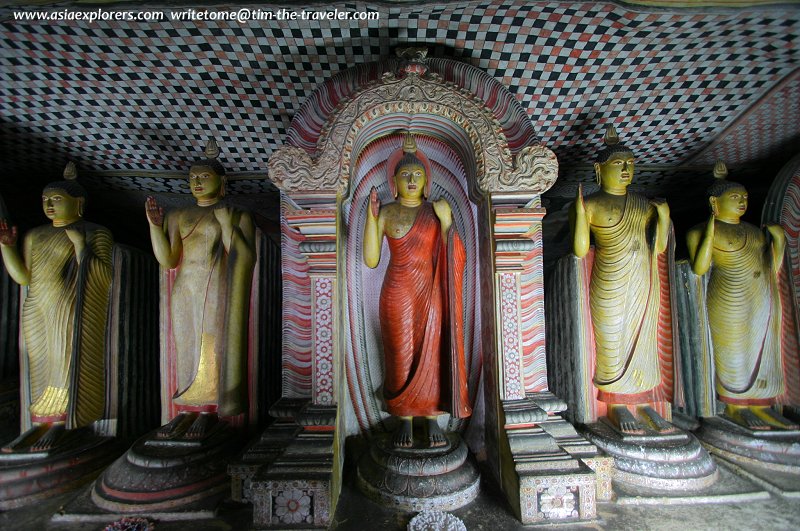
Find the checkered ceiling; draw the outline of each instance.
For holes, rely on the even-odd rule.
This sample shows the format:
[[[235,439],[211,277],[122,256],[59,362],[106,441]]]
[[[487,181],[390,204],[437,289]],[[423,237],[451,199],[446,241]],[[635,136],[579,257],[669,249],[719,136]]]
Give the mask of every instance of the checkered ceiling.
[[[391,56],[398,45],[428,45],[431,56],[455,58],[481,68],[504,84],[518,98],[543,142],[555,151],[563,166],[592,161],[606,124],[616,123],[624,142],[636,151],[640,164],[706,163],[723,153],[732,167],[768,156],[789,158],[798,148],[800,82],[793,73],[800,67],[800,9],[783,6],[736,9],[646,9],[605,2],[511,1],[377,4],[354,2],[312,8],[379,12],[379,21],[130,22],[22,22],[14,20],[12,8],[0,8],[0,161],[9,169],[36,168],[42,172],[57,172],[68,158],[77,159],[83,171],[184,172],[210,136],[216,137],[223,150],[222,159],[229,172],[265,172],[270,154],[283,142],[290,120],[308,94],[337,70]],[[135,9],[165,9],[137,3]]]

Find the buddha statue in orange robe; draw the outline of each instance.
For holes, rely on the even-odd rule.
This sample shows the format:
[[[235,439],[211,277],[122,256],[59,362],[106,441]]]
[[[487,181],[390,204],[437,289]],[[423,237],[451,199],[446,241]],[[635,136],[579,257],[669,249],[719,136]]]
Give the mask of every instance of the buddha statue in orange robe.
[[[413,447],[413,417],[426,417],[429,447],[447,446],[447,439],[437,423],[437,416],[446,412],[457,418],[466,418],[472,414],[468,399],[463,332],[462,290],[466,256],[464,247],[453,225],[451,206],[443,199],[432,202],[426,200],[429,189],[429,164],[425,155],[417,151],[413,137],[409,133],[400,152],[395,153],[387,163],[390,185],[397,201],[381,207],[375,188],[371,191],[364,236],[364,260],[373,269],[380,261],[382,239],[386,237],[391,255],[381,291],[379,307],[385,371],[383,390],[388,412],[401,420],[393,441],[396,447]]]

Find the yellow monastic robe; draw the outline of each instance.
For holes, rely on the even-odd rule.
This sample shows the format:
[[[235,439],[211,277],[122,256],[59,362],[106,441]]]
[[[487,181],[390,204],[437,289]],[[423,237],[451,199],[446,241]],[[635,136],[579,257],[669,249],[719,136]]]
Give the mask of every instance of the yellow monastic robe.
[[[708,316],[714,350],[714,359],[716,375],[716,388],[721,400],[731,402],[773,399],[785,391],[781,363],[781,304],[769,249],[764,243],[764,236],[753,224],[741,223],[745,233],[745,241],[740,249],[729,251],[714,246],[707,295]]]
[[[67,226],[86,233],[86,251],[79,266],[71,242],[64,227],[42,226],[33,230],[26,236],[31,276],[26,299],[23,304],[22,323],[28,362],[31,418],[33,422],[66,421],[67,428],[83,427],[100,418],[104,410],[105,388],[105,333],[112,275],[112,237],[110,231],[100,226],[80,221]]]
[[[215,411],[223,415],[235,415],[244,410],[245,380],[241,371],[235,374],[228,370],[227,357],[246,357],[247,351],[246,318],[234,319],[235,316],[248,315],[250,276],[242,275],[238,281],[245,284],[244,295],[233,301],[236,278],[237,257],[225,251],[220,225],[215,216],[213,208],[191,207],[173,213],[166,218],[165,229],[169,231],[169,225],[178,224],[183,248],[171,294],[170,312],[172,333],[174,342],[177,385],[174,402],[181,411]]]
[[[610,227],[591,226],[596,246],[590,286],[590,306],[596,346],[595,385],[601,392],[622,395],[640,394],[654,389],[661,381],[658,354],[658,320],[660,301],[660,287],[656,254],[649,242],[647,226],[651,220],[649,202],[645,197],[628,192],[622,217],[618,223]]]

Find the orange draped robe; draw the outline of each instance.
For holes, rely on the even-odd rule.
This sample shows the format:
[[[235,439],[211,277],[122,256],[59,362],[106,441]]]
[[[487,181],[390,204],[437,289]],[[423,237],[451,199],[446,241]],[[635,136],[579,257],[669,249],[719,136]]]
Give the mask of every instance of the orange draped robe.
[[[447,245],[443,240],[439,222],[430,203],[424,203],[419,210],[413,225],[407,234],[399,238],[387,237],[391,256],[381,292],[379,310],[385,362],[384,394],[390,414],[398,416],[434,416],[448,411],[454,418],[466,418],[472,414],[468,399],[463,327],[463,281],[466,258],[465,249],[454,227],[449,230]]]

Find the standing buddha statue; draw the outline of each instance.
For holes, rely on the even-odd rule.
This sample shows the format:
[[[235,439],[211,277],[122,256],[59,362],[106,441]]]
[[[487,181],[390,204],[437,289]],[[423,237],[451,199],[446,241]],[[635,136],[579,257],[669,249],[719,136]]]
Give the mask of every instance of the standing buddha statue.
[[[27,354],[27,382],[23,382],[23,389],[28,388],[30,423],[34,426],[4,448],[4,452],[29,451],[46,451],[57,446],[65,430],[86,427],[102,417],[105,407],[105,334],[112,276],[112,234],[105,228],[82,219],[87,196],[85,189],[76,181],[77,174],[74,163],[69,163],[64,173],[65,180],[51,183],[42,191],[42,207],[51,224],[38,227],[28,232],[23,242],[21,255],[17,248],[17,228],[0,219],[0,251],[9,274],[18,284],[28,287],[22,310],[22,326]]]
[[[225,192],[225,170],[217,160],[219,149],[212,139],[206,147],[206,159],[190,167],[189,185],[197,205],[171,211],[166,214],[153,197],[146,199],[146,211],[154,253],[161,266],[176,273],[170,288],[168,308],[177,387],[171,401],[180,413],[157,432],[157,437],[168,439],[183,436],[190,439],[203,439],[220,417],[232,417],[245,412],[247,407],[247,329],[252,278],[255,262],[255,226],[250,214],[222,202]]]
[[[797,429],[797,425],[785,418],[771,407],[785,390],[781,354],[781,302],[778,290],[778,276],[784,255],[785,235],[781,225],[768,224],[764,230],[741,220],[748,207],[748,192],[741,184],[725,180],[727,169],[721,161],[715,165],[714,176],[718,179],[708,190],[711,215],[707,223],[695,226],[687,234],[689,259],[693,272],[698,275],[709,274],[706,303],[712,342],[717,396],[725,405],[725,416],[737,423],[754,430],[783,429]]]
[[[595,251],[589,290],[589,302],[595,342],[595,362],[593,382],[598,392],[597,399],[607,405],[607,417],[622,433],[643,434],[642,419],[659,432],[671,432],[674,428],[651,408],[661,382],[658,337],[660,298],[660,280],[658,268],[658,256],[666,252],[670,227],[669,206],[662,200],[651,200],[627,190],[634,176],[634,153],[620,142],[612,125],[606,132],[604,148],[593,167],[601,190],[584,198],[580,186],[571,216],[574,254],[581,259],[589,253],[590,237],[594,237]],[[627,406],[636,408],[634,413]]]
[[[389,185],[397,201],[381,207],[375,188],[371,191],[364,234],[364,260],[368,267],[375,268],[380,261],[382,239],[386,237],[391,255],[380,296],[379,309],[385,373],[383,389],[389,413],[399,418],[399,427],[393,437],[394,446],[404,448],[413,446],[413,417],[425,417],[428,434],[427,447],[446,447],[447,441],[438,424],[437,417],[447,411],[455,418],[465,418],[471,415],[467,392],[466,364],[464,354],[462,290],[466,253],[453,223],[451,207],[446,200],[427,201],[430,189],[430,164],[409,132],[401,149],[394,153],[386,163]]]

